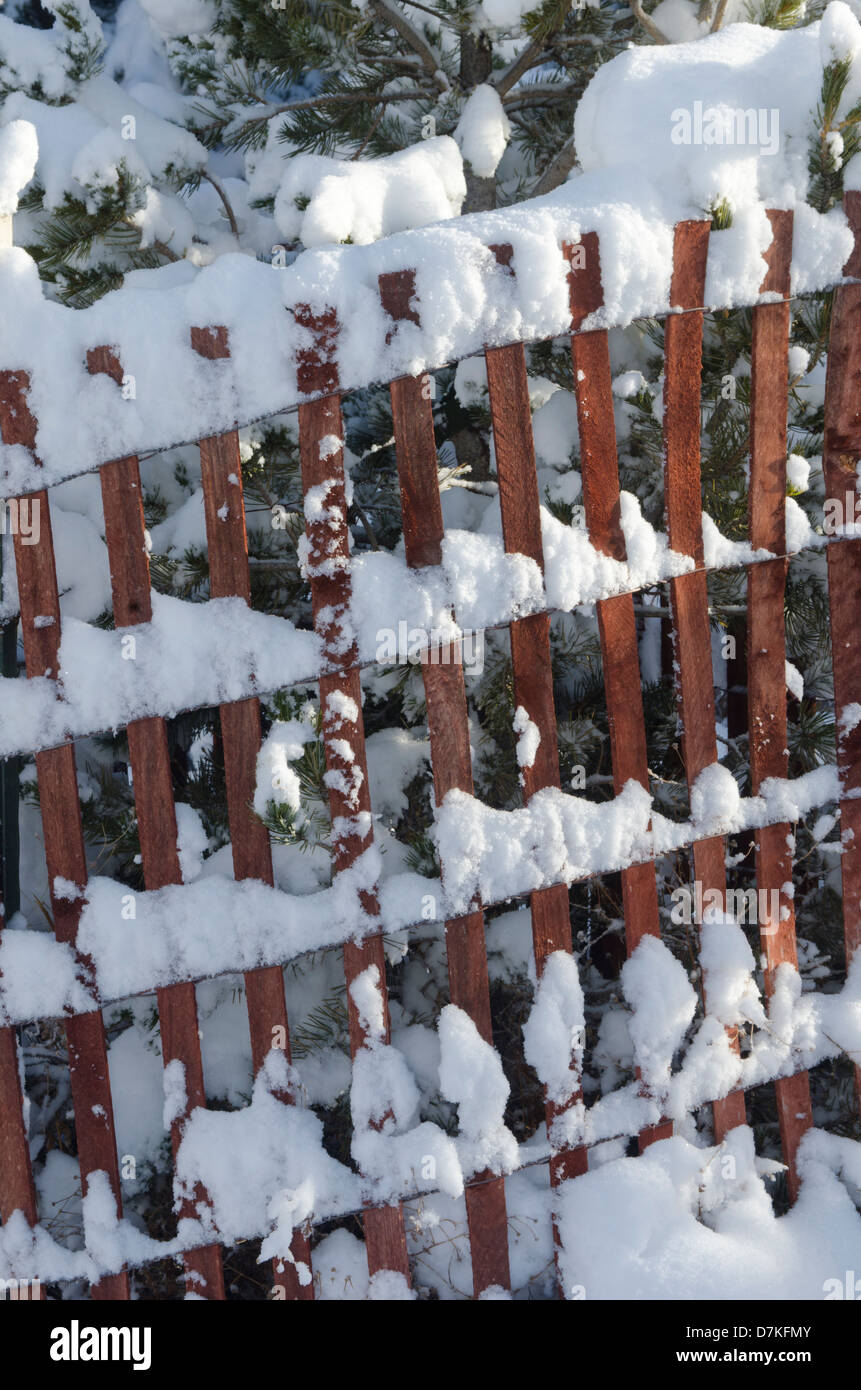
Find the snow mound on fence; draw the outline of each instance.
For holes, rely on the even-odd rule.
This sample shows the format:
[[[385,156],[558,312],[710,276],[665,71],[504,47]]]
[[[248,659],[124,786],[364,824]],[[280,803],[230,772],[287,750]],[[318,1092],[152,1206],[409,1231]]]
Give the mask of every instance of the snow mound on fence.
[[[23,120],[14,120],[0,129],[0,217],[9,217],[16,211],[19,193],[32,179],[38,155],[38,142],[35,128],[30,122]]]
[[[300,238],[306,247],[350,241],[359,246],[411,227],[418,227],[458,215],[467,192],[459,151],[452,137],[441,136],[387,156],[354,162],[320,155],[296,155],[288,161],[275,201],[275,219],[278,230],[286,239]]]
[[[861,42],[861,27],[843,0],[834,0],[821,23],[785,33],[755,24],[736,24],[697,42],[665,46],[636,46],[600,68],[587,87],[575,113],[575,136],[578,158],[584,171],[615,168],[621,176],[628,165],[645,166],[657,187],[681,185],[691,202],[704,209],[724,197],[737,209],[757,203],[773,207],[791,207],[804,200],[808,187],[808,140],[825,64],[844,53],[853,58]],[[847,111],[861,92],[861,72],[844,98]]]

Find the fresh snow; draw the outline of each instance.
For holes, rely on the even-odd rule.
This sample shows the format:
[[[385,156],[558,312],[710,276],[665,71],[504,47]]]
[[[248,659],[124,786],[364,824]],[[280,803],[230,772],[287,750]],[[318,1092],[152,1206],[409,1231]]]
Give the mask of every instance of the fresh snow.
[[[452,137],[441,136],[387,156],[355,162],[319,155],[296,155],[288,161],[275,201],[275,220],[278,231],[288,241],[299,237],[307,248],[350,241],[361,246],[409,228],[419,227],[459,215],[466,192],[460,157]]]
[[[506,148],[511,129],[500,98],[494,88],[486,84],[481,84],[476,87],[467,100],[454,136],[459,145],[464,160],[470,167],[475,175],[482,178],[492,177]]]
[[[6,309],[0,329],[0,367],[31,372],[31,404],[39,423],[40,470],[18,449],[2,448],[2,486],[13,495],[89,470],[110,458],[162,448],[271,415],[297,402],[296,354],[309,341],[288,310],[301,302],[336,310],[340,327],[337,352],[341,384],[347,391],[408,373],[417,374],[478,352],[484,345],[552,338],[569,328],[567,272],[560,245],[594,229],[600,236],[605,304],[585,326],[626,325],[636,318],[668,312],[674,223],[703,215],[719,195],[734,208],[734,226],[712,234],[706,302],[712,308],[757,301],[770,234],[765,207],[793,207],[796,217],[791,289],[798,294],[838,282],[853,242],[841,209],[818,215],[807,203],[806,123],[818,100],[823,67],[835,32],[854,42],[861,27],[842,0],[834,0],[822,21],[788,33],[739,23],[696,43],[633,48],[600,68],[578,106],[575,136],[582,169],[551,194],[501,211],[457,217],[460,155],[454,140],[441,136],[379,161],[319,163],[323,156],[298,156],[289,162],[284,180],[305,179],[278,192],[282,229],[319,218],[321,240],[335,232],[358,242],[393,229],[408,210],[411,227],[370,245],[313,245],[288,266],[227,253],[175,284],[173,275],[127,285],[84,310],[70,310],[46,299],[32,260],[17,247],[0,252],[0,289]],[[192,135],[140,108],[107,77],[87,82],[68,127],[82,161],[78,172],[94,179],[119,156],[97,132],[131,112],[138,122],[137,155],[153,171],[174,158],[193,168],[203,155]],[[673,112],[698,102],[778,110],[777,147],[672,143]],[[421,323],[403,323],[394,335],[379,303],[379,273],[414,268]],[[124,399],[112,381],[85,373],[85,349],[105,342],[115,345],[124,368],[137,382],[135,400]],[[228,361],[205,362],[190,350],[189,329],[213,323],[227,326],[233,353]],[[7,110],[17,118],[50,120],[55,109],[14,95]],[[514,277],[501,272],[488,245],[505,241],[513,246]],[[418,187],[440,190],[425,212],[413,189],[412,165]],[[483,116],[465,130],[487,144],[489,125]],[[632,162],[627,131],[637,130],[638,157]],[[392,226],[377,220],[383,203],[392,205]],[[366,182],[392,192],[367,198]]]
[[[133,719],[221,703],[315,679],[327,668],[322,642],[315,633],[298,629],[287,619],[250,610],[242,599],[228,598],[195,603],[153,592],[153,621],[128,629],[107,630],[77,619],[95,617],[108,602],[107,553],[90,521],[79,515],[61,512],[57,548],[59,580],[74,571],[72,547],[78,539],[95,548],[93,567],[64,595],[59,680],[0,677],[0,752],[2,756],[54,746],[67,738],[119,728]],[[342,623],[356,640],[361,665],[380,661],[380,628],[413,630],[440,643],[546,609],[567,611],[689,571],[692,559],[671,550],[664,535],[645,522],[635,496],[621,494],[621,525],[626,538],[627,562],[617,561],[592,547],[585,527],[564,525],[542,506],[541,517],[545,562],[545,576],[528,556],[504,553],[498,501],[489,506],[480,533],[453,528],[445,533],[442,566],[410,572],[402,557],[381,550],[354,555],[349,562],[353,598]],[[770,554],[724,538],[704,513],[703,522],[708,562],[733,567],[767,559]],[[789,550],[823,544],[797,503],[787,499],[800,518]],[[327,485],[306,503],[312,520],[321,519]],[[532,750],[535,736],[527,732],[522,751]],[[197,536],[196,528],[177,543],[182,548]],[[202,520],[202,506],[195,502],[195,528]],[[15,612],[15,597],[9,589],[7,611]],[[285,797],[294,773],[284,773]],[[270,744],[264,756],[271,761],[275,750]],[[166,531],[158,544],[169,544]]]
[[[16,211],[19,193],[32,179],[38,156],[38,142],[36,130],[30,122],[23,120],[13,120],[0,128],[0,218],[9,217]]]
[[[254,880],[232,881],[220,856],[211,856],[191,882],[130,895],[123,883],[92,876],[86,890],[79,930],[79,947],[94,960],[97,997],[89,996],[76,976],[73,953],[47,933],[9,930],[0,935],[0,1016],[10,1022],[60,1014],[69,1006],[84,1012],[103,1002],[153,990],[177,981],[286,962],[316,949],[363,937],[384,925],[393,932],[467,913],[477,895],[487,906],[549,886],[650,861],[701,839],[801,819],[815,808],[840,799],[837,768],[827,765],[792,780],[766,779],[757,796],[742,797],[729,771],[717,763],[702,772],[692,794],[692,818],[673,823],[657,812],[647,791],[631,780],[615,798],[600,803],[551,789],[534,794],[527,809],[496,811],[464,792],[452,791],[436,813],[434,833],[442,861],[444,884],[416,873],[388,870],[381,840],[326,886],[296,888],[294,852],[284,858],[284,876],[279,875],[276,846],[276,888]],[[380,917],[368,915],[362,894],[375,887],[385,868],[379,888]],[[425,908],[429,893],[435,908],[430,919]]]

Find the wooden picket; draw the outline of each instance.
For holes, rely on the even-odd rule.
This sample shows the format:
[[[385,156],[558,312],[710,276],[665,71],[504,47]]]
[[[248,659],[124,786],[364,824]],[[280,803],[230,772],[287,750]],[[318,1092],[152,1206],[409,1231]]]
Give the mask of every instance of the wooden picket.
[[[145,887],[149,890],[182,883],[166,724],[163,718],[146,718],[131,722],[126,729]],[[100,476],[115,622],[118,627],[130,627],[151,621],[152,609],[140,473],[137,457],[129,457],[101,465]],[[180,983],[158,991],[157,1001],[164,1068],[180,1063],[186,1104],[174,1108],[171,1130],[172,1149],[176,1156],[189,1115],[206,1101],[195,990],[193,983]],[[220,1248],[213,1244],[185,1254],[183,1260],[188,1288],[203,1297],[224,1298],[224,1285]],[[115,354],[106,346],[88,353],[88,367],[92,374],[104,373],[122,387],[123,369]],[[197,1203],[207,1204],[206,1193],[199,1191],[183,1200],[179,1215],[189,1219],[197,1215]]]
[[[543,542],[525,355],[522,343],[485,350],[488,387],[505,553],[527,555],[544,571]],[[508,625],[515,704],[539,730],[539,742],[533,761],[522,769],[523,796],[527,803],[536,792],[560,785],[559,755],[551,660],[549,612],[517,618]],[[540,980],[548,957],[555,951],[573,951],[567,887],[558,883],[530,894],[533,948],[537,976]],[[588,1157],[585,1147],[553,1146],[549,1166],[553,1187],[588,1170]],[[562,1106],[545,1095],[545,1111],[548,1134],[566,1110],[583,1104],[582,1087],[578,1080],[567,1103]],[[490,246],[504,272],[514,275],[513,248],[505,244]],[[558,1237],[554,1226],[555,1245],[558,1250]]]
[[[374,843],[359,657],[348,623],[352,584],[336,313],[301,303],[291,310],[306,335],[296,365],[302,486],[307,500],[305,571],[325,664],[319,687],[335,875],[349,872]],[[718,758],[707,569],[704,560],[700,463],[702,341],[709,223],[692,221],[677,225],[665,344],[664,421],[666,522],[670,546],[693,560],[693,569],[669,581],[683,759],[688,787]],[[787,775],[784,602],[787,568],[784,512],[792,213],[771,212],[773,239],[761,292],[770,299],[753,307],[749,513],[750,542],[775,558],[747,566],[747,662],[751,788]],[[586,527],[594,549],[625,562],[608,333],[588,320],[604,303],[598,236],[589,232],[558,249],[569,268],[570,340]],[[855,631],[861,591],[861,541],[850,537],[828,544],[827,556],[840,778],[846,961],[861,942],[861,722],[840,713],[861,702],[861,647]],[[504,548],[545,566],[524,345],[510,341],[485,349]],[[406,563],[412,569],[441,565],[444,535],[430,378],[408,375],[390,383]],[[88,881],[72,741],[35,754],[55,935],[74,949]],[[631,780],[650,787],[633,593],[626,593],[596,603],[616,794]],[[861,453],[861,283],[836,288],[826,387],[824,466],[827,497],[843,502]],[[251,601],[239,437],[235,429],[199,440],[211,597]],[[120,1215],[122,1204],[105,1035],[100,1011],[65,1017],[83,1192],[97,1170],[106,1174]],[[129,456],[99,466],[116,627],[129,630],[152,619],[152,603],[139,464]],[[126,729],[146,889],[182,883],[165,719],[135,719]],[[275,885],[268,833],[253,809],[262,709],[256,695],[220,705],[234,877]],[[517,616],[508,625],[514,698],[541,734],[534,762],[520,770],[524,803],[561,783],[550,642],[552,611]],[[421,664],[436,806],[453,790],[474,792],[466,692],[460,643],[426,649]],[[27,677],[59,678],[60,610],[47,492],[41,490],[39,544],[15,544]],[[0,1022],[0,1215],[5,1224],[16,1210],[34,1227],[39,1215],[26,1131],[15,1027]],[[758,888],[779,893],[779,911],[759,921],[768,994],[781,964],[797,965],[792,882],[791,825],[762,827],[754,836]],[[493,1043],[484,913],[489,904],[478,901],[444,925],[450,995],[487,1043]],[[474,1295],[510,1284],[505,1177],[488,1171],[473,1175],[465,1190]],[[182,1063],[187,1104],[170,1129],[175,1152],[193,1109],[206,1104],[194,980],[181,980],[157,992],[164,1064]],[[291,1056],[282,967],[247,970],[245,980],[253,1069],[259,1074],[274,1047]],[[389,1042],[388,993],[378,893],[366,888],[360,896],[371,934],[343,946],[352,1057],[371,1045],[350,986],[374,968]],[[370,1275],[392,1270],[411,1280],[402,1201],[377,1206],[368,1198],[361,1213]],[[568,888],[557,882],[530,894],[533,953],[539,979],[552,952],[572,952]],[[651,860],[620,869],[627,953],[660,932],[655,865]],[[808,1074],[800,1069],[774,1083],[791,1199],[798,1195],[798,1145],[812,1121]],[[0,431],[3,441],[36,451],[27,372],[0,372]],[[389,340],[422,317],[415,266],[379,276],[380,302],[390,321]],[[273,1262],[274,1297],[298,1300],[314,1298],[310,1232],[295,1231],[289,1260]],[[190,1289],[213,1299],[225,1297],[218,1233],[209,1244],[182,1255]],[[725,839],[716,835],[693,843],[693,876],[704,890],[726,895]],[[216,380],[231,352],[226,328],[205,324],[191,329],[191,345]],[[551,1137],[548,1174],[554,1187],[588,1171],[588,1148],[556,1146]],[[717,1140],[745,1121],[744,1091],[712,1101]],[[849,193],[844,204],[857,242],[844,273],[861,280],[861,194]],[[114,349],[101,345],[88,351],[88,369],[122,384],[124,371]],[[516,276],[516,248],[503,242],[489,246],[489,274]],[[129,1273],[118,1269],[92,1288],[94,1298],[129,1298]],[[584,1099],[576,1075],[572,1097],[561,1109],[545,1096],[547,1130]],[[665,1119],[639,1133],[640,1151],[673,1133],[672,1122]],[[182,1204],[180,1216],[206,1215],[207,1193],[199,1189]],[[78,976],[94,988],[94,962],[77,952]]]
[[[390,384],[394,422],[406,562],[410,568],[441,564],[444,527],[437,476],[437,455],[428,377],[403,377]],[[473,783],[466,695],[460,648],[456,644],[425,652],[421,663],[427,711],[435,801],[439,807],[451,789],[472,793]],[[465,1188],[475,1296],[492,1287],[508,1288],[510,1281],[504,1179],[480,1173]],[[466,1011],[484,1041],[493,1043],[483,913],[478,904],[473,912],[446,922],[446,948],[451,1002]],[[381,304],[393,322],[392,335],[403,321],[419,322],[415,298],[415,272],[411,269],[379,276]]]
[[[861,700],[861,645],[858,640],[858,617],[861,601],[861,541],[849,532],[849,537],[827,547],[827,563],[835,702],[838,728],[837,762],[840,778],[841,867],[846,960],[847,966],[861,945],[861,774],[861,723],[844,720],[843,712]],[[834,500],[845,514],[847,499],[854,499],[856,491],[856,465],[861,449],[861,283],[839,287],[835,292],[830,333],[826,385],[823,465],[826,501]],[[844,274],[861,280],[861,191],[848,191],[843,205],[855,239],[853,250],[844,268]],[[861,1111],[861,1061],[854,1067],[857,1102]],[[855,515],[843,517],[851,527]]]
[[[76,950],[77,928],[88,877],[73,744],[68,744],[36,754],[36,766],[54,931],[57,939],[70,945],[76,953],[81,979],[92,980],[92,962]],[[83,1194],[87,1195],[91,1174],[101,1171],[107,1175],[118,1213],[123,1211],[104,1025],[100,1011],[69,1017],[66,1022],[71,1087],[76,1119],[76,1132]],[[19,531],[14,536],[23,640],[27,678],[58,679],[60,634],[59,595],[47,490],[42,490],[33,498],[40,516],[39,543],[25,546]],[[21,444],[35,454],[36,422],[27,402],[29,379],[26,372],[0,372],[0,429],[4,442]],[[126,1271],[105,1275],[92,1289],[93,1298],[128,1299],[131,1291]],[[3,1100],[4,1108],[21,1106],[19,1088]]]
[[[355,645],[345,630],[351,592],[342,420],[335,355],[337,323],[332,311],[316,317],[308,306],[297,306],[296,319],[313,334],[313,346],[303,353],[299,366],[299,384],[305,394],[327,393],[299,409],[300,455],[304,496],[314,489],[321,493],[320,516],[306,512],[307,566],[315,623],[324,640],[326,660],[332,671],[320,678],[319,692],[330,807],[334,832],[332,851],[334,873],[349,869],[373,844],[373,827],[363,720],[361,682]],[[365,1207],[364,1229],[370,1275],[390,1269],[410,1279],[403,1212],[400,1204]],[[366,971],[375,968],[383,1005],[385,1043],[391,1038],[382,931],[357,944],[349,942],[344,945],[344,966],[347,988],[351,1056],[355,1056],[369,1041],[350,986]],[[361,895],[364,909],[370,918],[380,918],[376,894],[366,890]]]
[[[213,598],[239,597],[250,605],[251,593],[238,432],[199,440],[211,592]],[[252,810],[257,758],[261,742],[261,718],[259,700],[255,697],[220,705],[219,714],[225,771],[228,817],[235,879],[253,878],[273,886],[274,876],[268,832]],[[276,966],[244,973],[253,1070],[256,1077],[273,1047],[282,1050],[290,1063],[290,1039],[283,973]],[[296,1229],[290,1247],[292,1261],[273,1260],[274,1297],[295,1300],[311,1300],[314,1294],[308,1233]],[[220,325],[191,329],[192,348],[214,363],[229,357],[228,332]],[[294,1103],[293,1094],[277,1092],[284,1104]]]
[[[696,569],[669,581],[673,644],[677,669],[677,703],[682,729],[682,749],[688,788],[692,788],[703,769],[718,760],[707,579],[704,566],[700,456],[701,407],[700,390],[706,264],[710,227],[708,222],[687,221],[676,225],[670,299],[673,310],[665,324],[664,422],[665,510],[670,547],[694,560]],[[701,884],[703,897],[716,891],[726,900],[725,840],[721,837],[696,841],[693,847],[694,879]],[[746,1122],[744,1092],[736,1091],[713,1103],[715,1137],[721,1141],[729,1130]],[[738,1047],[735,1031],[730,1029],[731,1044]]]
[[[627,559],[626,543],[621,526],[621,508],[608,337],[605,330],[581,331],[585,319],[604,304],[598,236],[588,232],[577,246],[567,243],[562,248],[569,265],[569,298],[572,321],[571,351],[580,440],[583,505],[590,540],[595,549],[621,562]],[[622,594],[596,604],[615,791],[617,795],[631,778],[649,790],[645,721],[642,703],[637,633],[632,594]],[[645,935],[660,937],[657,889],[654,866],[648,864],[626,867],[621,874],[627,955],[631,955]],[[639,1151],[672,1134],[671,1122],[646,1127],[639,1135]]]
[[[781,301],[757,306],[753,312],[751,377],[749,519],[750,543],[781,558],[748,567],[747,646],[749,718],[749,751],[752,792],[758,792],[765,778],[788,776],[784,603],[787,570],[785,512],[787,438],[790,261],[792,246],[793,213],[771,211],[773,238],[761,292],[781,295]],[[783,961],[797,967],[793,900],[784,890],[792,881],[792,828],[785,823],[765,827],[755,834],[755,857],[766,996],[772,997],[777,969]],[[804,1070],[774,1083],[789,1190],[794,1200],[799,1188],[796,1158],[800,1140],[813,1123],[808,1075]],[[772,892],[777,895],[778,913],[771,915]]]
[[[19,1052],[15,1028],[5,1025],[0,1030],[0,1103],[3,1113],[0,1125],[0,1222],[5,1224],[16,1211],[22,1213],[28,1225],[33,1228],[38,1222],[37,1200],[24,1113]],[[46,1298],[45,1289],[39,1286],[40,1302]]]

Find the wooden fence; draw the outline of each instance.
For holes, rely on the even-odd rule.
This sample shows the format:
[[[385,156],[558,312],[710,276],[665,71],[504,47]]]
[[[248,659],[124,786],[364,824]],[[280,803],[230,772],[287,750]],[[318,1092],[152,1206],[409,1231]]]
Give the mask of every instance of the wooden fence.
[[[307,524],[314,623],[327,652],[320,697],[328,772],[333,822],[343,828],[331,847],[334,873],[348,868],[370,844],[371,807],[362,721],[359,657],[343,625],[351,590],[343,455],[320,442],[343,437],[337,361],[337,315],[293,311],[314,340],[297,365],[303,490],[328,483],[327,517]],[[772,212],[773,238],[761,291],[771,296],[753,309],[749,519],[751,543],[776,557],[749,566],[747,607],[750,758],[754,792],[765,778],[787,776],[784,606],[790,256],[793,214]],[[666,318],[664,424],[666,517],[670,546],[693,559],[695,568],[670,581],[677,700],[688,785],[717,757],[709,607],[700,513],[701,354],[709,223],[690,220],[676,227],[670,313]],[[625,561],[607,332],[581,329],[603,298],[598,237],[583,238],[585,259],[568,244],[572,359],[580,431],[583,498],[590,542],[608,556]],[[486,362],[505,550],[544,565],[524,345],[489,347]],[[441,564],[443,530],[431,401],[420,377],[391,382],[406,562],[416,568]],[[624,593],[596,604],[616,792],[631,778],[649,788],[633,593]],[[828,363],[824,464],[827,497],[853,492],[861,441],[861,283],[846,283],[835,292]],[[119,1214],[122,1202],[105,1033],[99,1010],[65,1017],[79,1159],[84,1193],[95,1171],[106,1172]],[[75,949],[87,870],[72,741],[35,754],[49,882],[65,879],[79,888],[79,896],[51,896],[55,936]],[[151,620],[152,612],[139,462],[130,456],[99,467],[116,626],[126,628]],[[211,595],[251,600],[238,433],[200,439]],[[182,883],[165,720],[150,716],[127,727],[145,887]],[[257,697],[220,706],[234,875],[274,884],[268,833],[251,809],[262,721]],[[535,763],[524,770],[524,799],[561,784],[550,656],[550,611],[510,622],[514,695],[541,732]],[[26,676],[57,678],[61,624],[47,491],[40,492],[40,541],[15,545]],[[436,802],[453,789],[473,791],[463,666],[431,651],[422,664]],[[16,1029],[0,1027],[0,1212],[5,1223],[17,1209],[34,1226],[38,1212],[24,1117]],[[842,539],[827,546],[836,707],[861,700],[861,539]],[[466,1202],[475,1294],[510,1283],[505,1179],[483,1172],[467,1183]],[[797,963],[787,825],[771,825],[755,833],[757,888],[778,894],[780,913],[761,922],[767,994],[780,962]],[[846,961],[861,941],[861,729],[860,725],[838,741]],[[492,1040],[483,908],[480,902],[445,926],[450,999],[468,1013],[483,1039]],[[190,1111],[206,1102],[193,980],[160,989],[158,1007],[164,1064],[183,1063],[188,1106],[171,1124],[175,1151]],[[282,969],[277,964],[245,974],[254,1072],[262,1067],[277,1030],[288,1030]],[[539,977],[549,953],[572,950],[567,886],[560,883],[535,891],[530,898],[534,956]],[[402,1206],[366,1207],[363,1220],[369,1270],[410,1274]],[[655,865],[643,862],[622,870],[627,952],[660,930]],[[812,1119],[807,1072],[774,1083],[791,1195],[798,1189],[796,1150]],[[3,442],[34,448],[36,430],[24,371],[0,375],[0,426]],[[413,270],[380,276],[381,301],[395,335],[403,321],[421,322]],[[294,1264],[274,1262],[272,1276],[277,1297],[312,1299],[314,1282],[300,1282],[296,1268],[314,1265],[307,1232],[293,1237]],[[221,1249],[214,1243],[184,1254],[186,1270],[207,1298],[225,1298]],[[693,845],[693,875],[707,889],[726,891],[725,840],[711,837]],[[347,984],[374,964],[386,989],[382,933],[343,946]],[[192,330],[192,347],[213,363],[231,353],[226,329],[206,324]],[[713,1100],[716,1139],[746,1120],[743,1091]],[[552,1153],[549,1178],[556,1185],[587,1171],[587,1150],[575,1148]],[[845,275],[861,280],[861,194],[848,194],[845,207],[857,241]],[[123,367],[110,345],[93,344],[87,368],[122,383]],[[129,1273],[122,1269],[92,1286],[94,1298],[129,1299]],[[362,1021],[349,993],[352,1056],[366,1044]],[[641,1149],[673,1132],[666,1121],[640,1132]],[[511,246],[491,247],[505,273],[517,275]],[[79,976],[93,983],[93,961],[78,952]],[[189,1194],[181,1214],[192,1214],[208,1193]],[[344,740],[363,776],[353,782]],[[376,913],[374,893],[368,890],[363,906]]]

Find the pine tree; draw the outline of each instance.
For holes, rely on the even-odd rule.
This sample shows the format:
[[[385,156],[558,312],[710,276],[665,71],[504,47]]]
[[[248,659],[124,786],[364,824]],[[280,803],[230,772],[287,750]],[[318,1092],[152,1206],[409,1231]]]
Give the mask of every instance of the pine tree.
[[[363,157],[392,153],[429,134],[454,134],[466,102],[477,86],[487,83],[497,94],[512,125],[518,166],[500,180],[468,173],[466,212],[553,188],[573,165],[572,121],[576,102],[596,68],[635,37],[636,26],[626,6],[595,7],[558,0],[525,6],[520,25],[498,29],[487,23],[486,11],[474,0],[441,0],[437,3],[397,5],[389,0],[370,0],[358,6],[343,0],[327,3],[284,0],[270,11],[248,0],[229,0],[221,5],[210,48],[185,39],[172,44],[171,59],[191,90],[206,92],[200,121],[194,125],[203,140],[247,151],[263,148],[272,119],[279,116],[275,136],[285,150]],[[307,94],[292,95],[310,71],[316,75]]]

